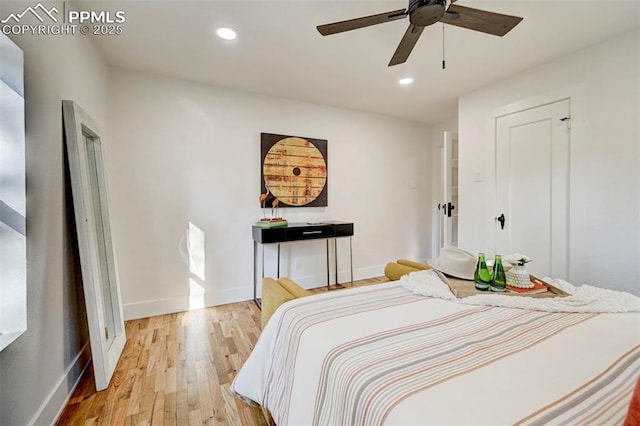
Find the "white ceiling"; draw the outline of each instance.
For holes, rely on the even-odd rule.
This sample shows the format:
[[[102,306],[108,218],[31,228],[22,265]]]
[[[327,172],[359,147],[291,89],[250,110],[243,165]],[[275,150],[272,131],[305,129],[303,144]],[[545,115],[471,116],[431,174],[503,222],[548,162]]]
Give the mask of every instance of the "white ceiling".
[[[435,24],[424,31],[407,63],[392,67],[386,67],[408,24],[407,19],[325,37],[315,30],[316,25],[399,9],[406,7],[408,1],[254,0],[217,1],[141,1],[79,2],[83,8],[94,10],[123,10],[127,14],[122,34],[117,36],[96,36],[95,39],[110,65],[172,77],[263,94],[390,115],[434,124],[455,115],[459,96],[475,89],[640,26],[640,0],[615,1],[609,0],[511,0],[507,1],[459,0],[460,5],[524,17],[523,22],[503,38],[451,26],[445,26],[447,69],[442,71],[442,24]],[[237,40],[228,43],[214,36],[218,26],[230,26],[240,34]],[[408,87],[399,87],[397,79],[412,75],[416,82]]]

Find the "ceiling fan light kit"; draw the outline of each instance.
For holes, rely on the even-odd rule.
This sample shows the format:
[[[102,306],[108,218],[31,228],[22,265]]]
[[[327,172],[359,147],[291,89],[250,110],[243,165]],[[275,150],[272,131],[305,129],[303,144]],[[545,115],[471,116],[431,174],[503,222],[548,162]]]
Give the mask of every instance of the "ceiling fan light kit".
[[[384,13],[327,24],[317,26],[318,31],[324,36],[335,34],[393,21],[404,18],[408,16],[410,23],[394,54],[389,63],[389,67],[406,62],[411,52],[415,46],[425,27],[439,22],[498,36],[504,36],[521,22],[523,18],[486,11],[452,4],[457,0],[410,0],[406,10],[401,9]]]

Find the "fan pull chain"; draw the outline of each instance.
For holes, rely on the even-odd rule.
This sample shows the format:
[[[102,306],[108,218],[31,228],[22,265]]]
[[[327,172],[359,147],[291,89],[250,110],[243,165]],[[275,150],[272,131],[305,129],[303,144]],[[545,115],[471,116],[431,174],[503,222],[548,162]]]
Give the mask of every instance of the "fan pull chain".
[[[443,22],[442,27],[442,44],[442,68],[443,70],[446,69],[445,54],[445,27]]]

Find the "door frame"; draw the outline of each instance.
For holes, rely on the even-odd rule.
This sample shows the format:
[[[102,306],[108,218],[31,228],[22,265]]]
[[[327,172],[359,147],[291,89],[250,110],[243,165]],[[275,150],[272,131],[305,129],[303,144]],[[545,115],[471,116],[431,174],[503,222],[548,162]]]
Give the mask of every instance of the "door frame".
[[[453,170],[455,161],[456,179],[457,183],[459,178],[458,173],[459,165],[457,156],[453,160],[454,144],[454,140],[456,145],[455,149],[456,153],[459,149],[458,143],[459,141],[458,131],[445,130],[443,133],[443,146],[441,152],[441,173],[440,192],[442,205],[441,209],[446,209],[445,204],[453,203]],[[442,236],[442,246],[458,245],[457,239],[453,243],[453,226],[454,218],[440,209],[440,213],[439,219]],[[454,208],[455,214],[456,234],[457,236],[457,220],[459,208],[459,194],[456,188],[456,198]]]
[[[440,218],[441,210],[437,210],[437,206],[441,201],[440,193],[442,185],[442,161],[444,149],[444,143],[442,138],[438,138],[436,143],[432,144],[432,165],[433,169],[432,176],[432,202],[431,213],[432,227],[431,250],[431,257],[437,257],[441,248],[440,243],[442,228],[441,230]]]

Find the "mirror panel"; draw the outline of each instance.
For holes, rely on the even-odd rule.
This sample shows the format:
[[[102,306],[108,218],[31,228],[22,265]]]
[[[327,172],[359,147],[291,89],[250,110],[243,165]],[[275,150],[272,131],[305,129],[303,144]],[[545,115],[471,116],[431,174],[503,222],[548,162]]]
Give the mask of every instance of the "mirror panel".
[[[65,135],[72,190],[83,283],[86,303],[93,363],[97,390],[102,390],[107,388],[126,341],[119,285],[110,227],[107,183],[102,152],[102,141],[99,128],[92,118],[80,107],[72,101],[63,101],[63,111]]]

